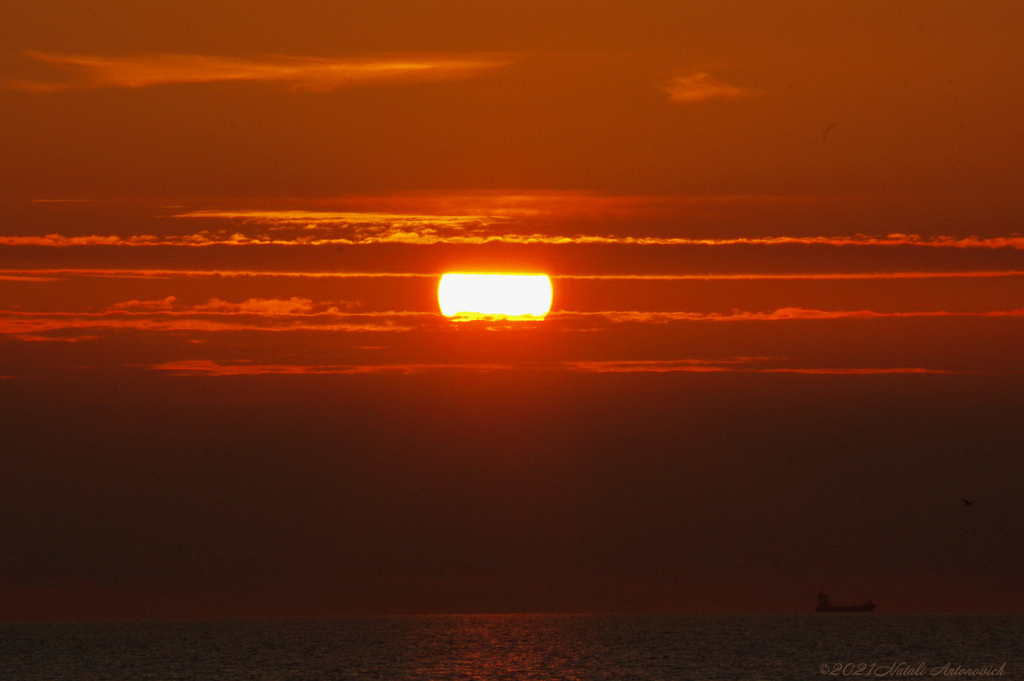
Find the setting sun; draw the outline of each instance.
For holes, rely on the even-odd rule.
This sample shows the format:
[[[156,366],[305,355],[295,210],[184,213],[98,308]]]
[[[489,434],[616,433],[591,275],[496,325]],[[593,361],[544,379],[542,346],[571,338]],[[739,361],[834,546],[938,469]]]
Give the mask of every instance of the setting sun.
[[[444,274],[441,280],[438,291],[441,313],[448,317],[497,316],[509,318],[520,318],[543,319],[550,309],[552,300],[552,287],[548,275],[451,274]]]
[[[1024,455],[1024,0],[649,0],[443,0],[0,0],[0,550],[0,614],[0,678],[121,678],[129,666],[154,676],[237,679],[281,676],[299,664],[308,678],[334,678],[345,665],[376,679],[788,678],[915,675],[1024,677],[1024,540]]]

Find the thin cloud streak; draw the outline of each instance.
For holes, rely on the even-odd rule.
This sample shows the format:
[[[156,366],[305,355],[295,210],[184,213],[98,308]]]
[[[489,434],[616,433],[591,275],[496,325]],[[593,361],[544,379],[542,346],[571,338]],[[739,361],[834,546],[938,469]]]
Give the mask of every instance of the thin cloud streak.
[[[410,227],[453,226],[506,219],[504,216],[498,216],[477,214],[465,215],[447,215],[344,211],[340,212],[297,210],[268,211],[250,210],[221,211],[216,210],[197,210],[173,215],[174,218],[213,218],[274,225],[288,225],[306,227],[313,225]]]
[[[252,363],[244,361],[220,362],[209,360],[182,360],[142,366],[178,376],[320,375],[389,374],[411,374],[439,371],[491,372],[521,369],[532,370],[561,370],[583,373],[697,373],[720,372],[749,373],[787,373],[817,375],[939,374],[957,374],[978,373],[920,367],[814,367],[762,368],[743,364],[769,358],[735,358],[718,360],[685,359],[675,360],[639,360],[573,361],[542,365],[528,363],[516,364],[410,363],[399,364],[319,365]]]
[[[202,305],[180,306],[172,296],[158,301],[126,301],[101,312],[28,312],[12,310],[0,311],[0,334],[21,337],[66,330],[132,330],[156,332],[289,331],[346,332],[405,332],[453,327],[454,323],[437,312],[394,311],[378,312],[351,312],[340,309],[355,303],[341,301],[316,303],[308,299],[250,299],[241,303],[231,303],[214,298]],[[529,325],[568,331],[604,329],[621,324],[661,324],[691,322],[763,322],[896,319],[905,318],[945,318],[962,317],[1013,318],[1024,317],[1024,309],[974,312],[923,311],[919,312],[829,311],[790,307],[768,313],[758,312],[711,313],[618,311],[590,312],[554,311],[543,321]],[[525,327],[514,323],[488,328],[495,331]]]
[[[515,60],[505,55],[477,54],[419,54],[337,59],[280,56],[260,59],[243,59],[191,54],[146,54],[123,57],[107,57],[87,55],[67,55],[39,52],[26,52],[27,56],[71,72],[73,79],[64,81],[11,81],[6,85],[11,89],[39,92],[47,92],[115,87],[139,88],[157,85],[235,81],[272,81],[290,83],[300,90],[325,91],[347,86],[395,82],[436,81],[470,78],[491,70],[512,64]]]
[[[851,194],[722,194],[673,196],[632,194],[611,194],[574,190],[506,190],[457,192],[419,192],[373,195],[350,195],[318,200],[311,204],[309,199],[295,199],[293,204],[307,207],[303,209],[209,209],[185,211],[175,217],[218,217],[256,221],[262,220],[286,223],[295,218],[319,220],[328,223],[337,221],[366,220],[365,216],[389,216],[436,218],[473,218],[479,220],[499,221],[514,219],[520,222],[572,219],[613,220],[663,219],[733,208],[820,206],[857,206],[878,201],[876,196]]]
[[[632,373],[637,372],[660,373],[685,372],[713,372],[734,371],[736,365],[772,358],[732,358],[730,359],[687,359],[665,360],[618,360],[574,361],[562,362],[561,366],[567,370],[591,373]]]
[[[60,278],[49,276],[37,276],[17,274],[0,274],[0,281],[31,282],[47,282],[58,281]]]
[[[615,323],[665,323],[681,321],[721,321],[725,322],[746,321],[819,320],[840,319],[914,318],[919,317],[1017,317],[1024,316],[1024,309],[975,312],[923,311],[899,312],[879,312],[868,310],[838,310],[834,311],[807,309],[796,307],[788,307],[769,312],[734,312],[726,314],[721,313],[621,311],[578,312],[570,311],[553,311],[547,316],[548,320],[597,319]]]
[[[228,270],[182,270],[148,269],[41,269],[39,270],[0,270],[0,273],[9,273],[13,276],[23,275],[34,280],[47,281],[55,281],[65,277],[123,278],[130,279],[168,279],[180,277],[217,278],[265,277],[303,278],[318,279],[323,278],[338,279],[361,278],[438,278],[441,274],[429,273],[354,272],[307,272]]]
[[[987,270],[983,271],[908,272],[819,273],[800,273],[778,274],[756,273],[720,274],[681,274],[647,275],[631,274],[619,275],[615,274],[575,275],[569,274],[551,275],[553,279],[606,280],[648,280],[652,281],[733,280],[862,280],[885,279],[933,279],[956,278],[994,278],[1024,276],[1024,271],[1012,270]]]
[[[730,209],[787,209],[815,208],[843,210],[890,206],[897,197],[881,197],[875,194],[812,194],[748,193],[675,195],[641,194],[615,194],[576,190],[499,189],[454,192],[434,191],[339,196],[321,199],[299,198],[281,200],[291,203],[287,210],[279,200],[276,208],[237,207],[184,211],[199,216],[203,213],[242,213],[252,216],[263,212],[269,217],[305,212],[311,215],[358,214],[444,216],[475,216],[481,218],[514,218],[518,220],[573,219],[600,220],[666,219],[705,215],[711,209],[717,214]],[[898,197],[899,204],[932,205],[950,197],[946,194],[910,194]]]
[[[110,309],[137,312],[172,312],[177,314],[202,313],[260,315],[275,317],[282,316],[333,314],[342,314],[341,309],[348,310],[359,306],[358,301],[331,301],[314,303],[312,299],[296,297],[281,299],[250,298],[240,303],[233,303],[212,297],[207,303],[188,306],[181,305],[175,296],[169,296],[161,300],[132,300],[114,304]]]
[[[975,374],[983,372],[922,368],[924,367],[889,367],[887,368],[781,368],[761,369],[755,370],[760,373],[790,373],[820,375],[862,375],[885,374],[947,374],[962,375]]]
[[[457,243],[468,238],[470,244],[495,235],[487,233],[489,229],[508,218],[504,216],[404,214],[371,212],[335,212],[294,210],[280,211],[246,211],[193,211],[172,216],[178,218],[221,219],[248,225],[260,225],[277,234],[264,234],[254,237],[275,242],[290,241],[305,243],[336,243],[357,244],[380,243],[409,243],[418,244]],[[242,233],[230,235],[234,241],[246,237]]]
[[[46,312],[0,311],[0,334],[25,337],[34,334],[66,330],[133,330],[159,332],[284,331],[385,332],[403,332],[421,328],[428,322],[438,323],[444,319],[439,313],[419,312],[347,312],[340,309],[354,305],[347,301],[313,303],[310,299],[250,299],[241,303],[231,303],[214,298],[204,304],[189,306],[179,305],[174,296],[150,302],[134,300],[116,304],[103,312]]]
[[[726,84],[716,79],[708,73],[697,72],[691,74],[674,77],[664,85],[663,89],[669,93],[670,101],[681,104],[687,104],[698,103],[716,99],[731,100],[755,97],[765,93],[755,90]]]
[[[298,322],[285,325],[258,324],[235,321],[230,322],[201,319],[168,319],[99,317],[73,318],[69,316],[62,317],[13,319],[4,317],[7,313],[0,313],[0,335],[9,335],[26,339],[29,335],[55,331],[88,330],[167,332],[218,332],[259,331],[272,332],[295,331],[352,332],[401,332],[414,330],[416,326],[402,326],[395,323],[327,323],[319,324]]]
[[[174,218],[216,218],[250,224],[260,224],[314,230],[319,227],[346,230],[351,233],[344,236],[322,237],[299,235],[290,240],[299,243],[411,243],[432,244],[439,243],[472,244],[495,243],[558,244],[683,245],[776,245],[783,244],[870,245],[910,245],[999,248],[1007,246],[1024,249],[1024,237],[1015,236],[990,238],[939,236],[927,238],[912,234],[893,233],[883,236],[871,235],[804,237],[769,237],[714,239],[697,239],[681,237],[625,237],[610,235],[556,235],[548,234],[486,233],[486,230],[508,222],[513,216],[509,214],[436,215],[309,211],[215,211],[205,210],[175,214]],[[254,238],[237,233],[224,238],[235,241]],[[276,244],[282,241],[265,235],[260,238]],[[723,197],[732,201],[750,197]],[[191,239],[198,239],[199,235],[191,235]]]
[[[68,237],[58,234],[39,236],[0,236],[0,246],[107,246],[130,247],[160,246],[263,245],[292,246],[384,244],[409,244],[420,245],[453,244],[475,245],[500,243],[561,245],[590,244],[657,246],[807,245],[953,248],[1024,249],[1024,237],[1015,236],[990,238],[941,236],[932,237],[898,234],[879,236],[757,237],[753,238],[699,239],[679,237],[627,237],[594,235],[506,234],[484,234],[483,229],[495,222],[493,218],[459,216],[391,216],[397,218],[395,223],[365,222],[361,224],[337,222],[337,218],[327,218],[318,222],[312,219],[294,235],[285,235],[199,232],[195,234],[162,236],[148,235],[119,236],[115,235],[95,235]],[[351,231],[345,236],[332,236],[307,233],[325,225],[334,225]],[[411,217],[434,221],[429,227],[412,228]],[[281,225],[296,226],[297,221],[289,216]],[[196,214],[184,214],[175,217],[201,217]],[[271,222],[264,212],[261,222]]]
[[[200,375],[207,376],[231,376],[276,374],[299,375],[334,374],[369,374],[374,373],[411,374],[442,370],[451,370],[479,372],[510,370],[513,366],[501,364],[415,364],[341,365],[260,364],[241,362],[222,363],[209,360],[183,360],[150,365],[149,368],[180,376]]]
[[[131,269],[13,269],[0,271],[0,280],[49,282],[68,277],[120,278],[131,279],[212,278],[271,277],[322,279],[399,278],[438,278],[444,273],[362,272],[302,272],[290,271]],[[639,274],[551,274],[551,279],[564,280],[680,281],[727,280],[833,280],[999,278],[1024,276],[1024,270],[984,270],[980,271],[953,271],[919,272],[914,271],[842,273],[807,273],[665,274],[645,275]]]
[[[100,336],[88,335],[64,336],[47,336],[32,334],[14,334],[11,338],[26,342],[54,342],[75,343],[85,341],[96,340]]]
[[[680,372],[695,373],[718,372],[757,373],[785,373],[827,375],[921,374],[965,374],[978,372],[969,372],[919,367],[843,368],[821,367],[802,368],[798,367],[769,368],[742,366],[737,366],[740,362],[726,360],[718,362],[711,360],[611,360],[607,361],[584,361],[563,363],[567,370],[588,373],[673,373]]]

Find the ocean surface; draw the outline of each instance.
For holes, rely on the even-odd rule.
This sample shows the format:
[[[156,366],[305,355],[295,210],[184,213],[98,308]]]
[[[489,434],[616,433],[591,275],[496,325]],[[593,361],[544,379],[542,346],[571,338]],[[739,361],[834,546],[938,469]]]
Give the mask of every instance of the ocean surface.
[[[696,615],[465,615],[256,620],[172,620],[105,622],[0,622],[0,681],[40,680],[111,681],[147,680],[288,681],[389,679],[404,680],[707,680],[822,679],[832,677],[890,678],[992,678],[962,672],[1003,667],[1003,679],[1024,679],[1024,615],[972,615],[810,614],[788,615],[742,614]]]

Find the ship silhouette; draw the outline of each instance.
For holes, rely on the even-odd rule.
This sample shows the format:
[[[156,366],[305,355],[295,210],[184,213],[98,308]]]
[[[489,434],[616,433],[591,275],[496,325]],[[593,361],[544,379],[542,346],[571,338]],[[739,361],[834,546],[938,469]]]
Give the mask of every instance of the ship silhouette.
[[[818,593],[818,604],[814,611],[819,612],[871,612],[875,609],[875,604],[869,600],[865,603],[861,605],[851,605],[843,606],[831,604],[829,596],[823,593]]]

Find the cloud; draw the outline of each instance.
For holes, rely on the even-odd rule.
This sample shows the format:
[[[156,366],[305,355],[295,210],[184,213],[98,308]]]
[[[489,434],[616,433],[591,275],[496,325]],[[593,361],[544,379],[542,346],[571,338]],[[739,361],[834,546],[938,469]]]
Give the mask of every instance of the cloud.
[[[175,296],[169,296],[165,299],[148,301],[132,300],[112,305],[110,310],[128,310],[137,312],[156,311],[175,311],[180,314],[189,313],[243,314],[275,316],[286,315],[339,314],[339,308],[350,310],[360,306],[359,301],[339,301],[317,302],[307,298],[293,297],[286,299],[251,298],[239,303],[233,303],[216,298],[212,298],[206,303],[189,306],[180,305]]]
[[[161,311],[174,309],[177,300],[175,296],[169,296],[161,300],[142,301],[135,299],[111,305],[111,309],[118,310],[145,311]]]
[[[177,210],[167,215],[176,229],[170,234],[93,235],[67,236],[60,234],[0,236],[0,246],[161,246],[258,245],[295,246],[380,244],[451,245],[511,244],[517,245],[728,246],[862,246],[1024,250],[1024,236],[1017,234],[990,237],[938,235],[930,236],[896,232],[879,234],[748,236],[705,238],[679,235],[671,225],[686,224],[687,216],[718,214],[733,207],[791,205],[855,205],[865,197],[834,195],[745,195],[669,196],[613,195],[574,191],[504,191],[451,193],[433,192],[372,196],[346,196],[327,199],[293,199],[290,205]],[[658,232],[643,234],[644,225]]]
[[[588,373],[639,373],[712,372],[775,373],[789,373],[823,375],[924,374],[953,374],[976,373],[919,367],[770,367],[747,366],[747,363],[772,358],[735,358],[731,360],[695,360],[691,359],[671,360],[626,360],[566,362],[562,364],[567,370]]]
[[[772,359],[765,357],[737,357],[717,360],[689,359],[661,360],[624,360],[561,362],[548,367],[583,373],[661,373],[684,372],[693,373],[724,372],[861,375],[882,374],[957,374],[965,372],[919,367],[801,367],[767,368],[747,365],[751,363]],[[515,369],[517,365],[503,364],[444,364],[422,363],[392,364],[336,364],[324,365],[302,364],[261,364],[244,360],[224,361],[198,359],[149,364],[149,368],[179,376],[254,376],[272,374],[304,375],[331,374],[415,374],[433,371],[470,371],[474,372],[507,371]]]
[[[725,280],[729,281],[746,280],[868,280],[881,279],[886,280],[919,279],[970,278],[995,278],[1024,276],[1024,271],[1016,270],[985,270],[981,271],[945,271],[923,272],[916,271],[827,273],[748,273],[662,274],[647,275],[635,274],[596,274],[578,275],[574,274],[552,275],[556,279],[606,280],[684,281]]]
[[[24,274],[28,280],[57,281],[65,277],[85,277],[131,279],[209,278],[281,277],[285,278],[334,279],[365,278],[437,278],[440,274],[428,273],[351,272],[254,271],[248,270],[178,270],[156,269],[87,269],[0,270],[0,280],[9,273],[19,281]],[[165,301],[128,301],[122,305],[133,303],[161,303]]]
[[[35,334],[16,334],[11,337],[17,340],[29,342],[59,342],[74,343],[83,341],[96,340],[100,336],[88,335],[60,336],[47,336]]]
[[[683,210],[704,210],[708,208],[739,205],[817,204],[863,200],[862,197],[809,195],[744,194],[672,196],[607,194],[580,190],[507,190],[441,191],[340,197],[326,200],[326,204],[336,210],[344,209],[352,213],[367,213],[440,216],[473,216],[497,218],[572,217],[632,218],[643,216],[672,216]]]
[[[478,372],[508,370],[514,367],[502,364],[417,364],[343,365],[256,364],[244,361],[220,362],[209,360],[184,360],[151,365],[150,368],[181,376],[193,375],[222,376],[280,374],[303,375],[328,374],[353,374],[386,373],[409,374],[441,370],[454,370]]]
[[[189,54],[146,54],[123,57],[110,57],[27,52],[28,56],[69,71],[73,78],[65,81],[11,81],[8,88],[40,92],[111,87],[139,88],[153,85],[234,81],[273,81],[289,83],[300,89],[324,91],[346,86],[382,83],[445,80],[469,78],[514,62],[508,56],[485,54],[419,54],[337,59],[281,56],[258,59],[245,59]]]
[[[735,311],[727,314],[678,311],[608,311],[590,312],[556,311],[549,313],[547,320],[570,322],[577,320],[584,322],[589,320],[616,323],[650,323],[661,324],[684,321],[712,321],[717,322],[815,320],[845,319],[908,318],[933,317],[1024,317],[1024,309],[957,312],[935,311],[881,312],[866,310],[820,310],[795,307],[786,307],[767,312]]]
[[[756,359],[770,359],[768,358],[731,358],[727,359],[686,359],[664,360],[625,360],[573,361],[563,362],[562,366],[571,371],[594,373],[629,373],[640,372],[659,373],[682,372],[717,372],[734,370],[734,365],[750,362]]]
[[[233,219],[266,225],[275,225],[291,230],[290,234],[270,228],[267,233],[246,234],[228,229],[214,234],[205,230],[195,234],[162,236],[146,235],[121,236],[113,235],[96,235],[69,237],[58,234],[39,236],[0,236],[0,246],[96,246],[143,247],[147,246],[274,245],[285,246],[381,244],[392,243],[425,245],[442,244],[589,244],[663,246],[727,246],[744,245],[777,246],[787,245],[860,246],[1000,249],[1007,248],[1024,250],[1024,236],[983,238],[943,236],[925,237],[904,234],[839,236],[704,238],[669,237],[629,237],[593,235],[570,235],[495,233],[486,230],[495,223],[459,216],[446,222],[434,217],[418,222],[409,219],[423,216],[392,216],[394,221],[343,221],[336,214],[308,215],[299,221],[289,210],[287,215],[264,211],[237,211],[232,213],[197,212],[174,216]],[[338,229],[335,233],[317,232],[330,227]]]
[[[416,273],[390,272],[330,272],[223,270],[113,269],[86,269],[76,269],[0,270],[0,280],[51,282],[73,277],[136,279],[207,278],[253,278],[257,277],[311,279],[412,278],[439,278],[441,273],[420,272]],[[670,274],[551,274],[552,279],[561,280],[683,281],[728,280],[877,280],[984,278],[1024,277],[1024,270],[981,270],[977,271],[917,271],[810,273],[732,273]],[[133,303],[164,305],[166,301],[127,301],[116,305],[126,306],[118,309],[130,309]]]
[[[36,282],[45,282],[58,281],[59,279],[55,277],[45,276],[39,276],[28,274],[0,274],[0,281]]]
[[[203,304],[186,306],[169,297],[162,300],[147,301],[133,300],[116,304],[101,312],[30,312],[15,310],[0,310],[0,334],[24,340],[36,340],[33,336],[56,332],[96,333],[100,331],[193,332],[251,331],[281,332],[294,331],[341,332],[406,332],[452,328],[452,323],[437,312],[407,311],[352,312],[342,309],[358,305],[349,301],[314,301],[302,298],[280,299],[250,299],[237,304],[214,298]],[[550,313],[545,321],[525,325],[517,322],[483,327],[489,330],[540,328],[569,331],[601,331],[620,324],[662,324],[692,322],[777,322],[819,320],[852,319],[986,317],[991,318],[1024,317],[1024,309],[971,312],[930,311],[880,312],[865,310],[819,310],[791,307],[768,312],[737,312],[727,313],[615,311],[589,312],[560,311]]]
[[[14,310],[0,311],[0,333],[27,340],[33,335],[66,330],[85,332],[130,330],[156,332],[284,331],[393,332],[408,331],[444,321],[439,313],[389,311],[357,313],[344,311],[359,305],[352,301],[329,301],[315,302],[306,298],[272,299],[251,298],[240,303],[232,303],[214,298],[205,303],[191,306],[180,304],[173,295],[161,300],[132,300],[115,304],[103,312],[29,312]]]
[[[251,298],[239,303],[230,303],[217,298],[210,299],[207,303],[194,306],[191,310],[199,312],[207,312],[273,315],[312,314],[314,306],[312,299],[293,297],[289,299],[267,299]]]
[[[172,216],[176,218],[216,219],[263,227],[267,231],[251,238],[239,233],[231,234],[229,238],[235,242],[254,239],[269,243],[341,243],[345,244],[368,243],[400,243],[423,244],[446,243],[480,243],[493,236],[488,229],[496,224],[506,220],[507,216],[469,215],[436,215],[290,210],[272,211],[241,210],[237,211],[193,211]],[[221,232],[218,238],[224,239],[227,232]]]
[[[919,367],[766,367],[753,365],[773,358],[749,358],[739,357],[716,360],[689,359],[654,360],[567,361],[548,365],[545,368],[585,373],[664,373],[681,372],[696,373],[719,372],[823,374],[836,375],[911,374],[960,374],[965,372]],[[515,370],[518,365],[500,364],[434,363],[309,365],[276,363],[259,363],[242,360],[217,361],[211,360],[180,360],[146,366],[151,369],[179,376],[315,375],[390,374],[412,374],[437,371],[453,371],[485,372]],[[536,368],[533,364],[525,367]]]
[[[755,90],[726,84],[703,72],[698,72],[687,75],[677,76],[668,81],[662,88],[669,93],[671,101],[683,104],[703,102],[714,99],[724,99],[729,100],[759,96],[762,92]]]
[[[979,373],[972,371],[962,371],[916,367],[885,367],[881,368],[871,367],[843,368],[815,367],[817,368],[772,368],[755,370],[760,373],[789,373],[823,375],[862,375],[885,374],[968,374]]]

